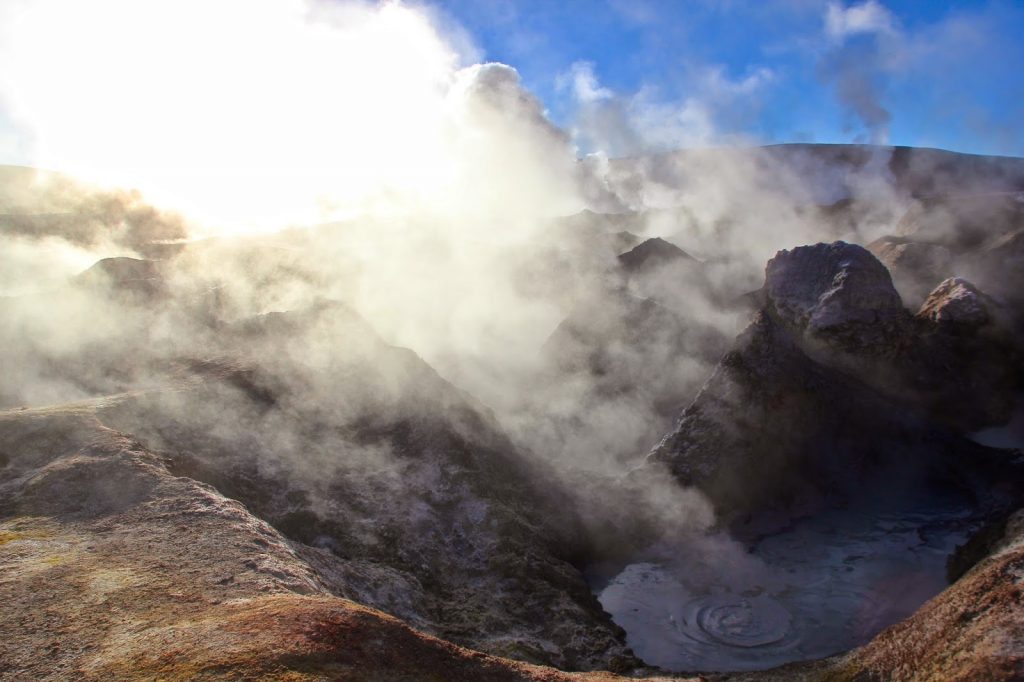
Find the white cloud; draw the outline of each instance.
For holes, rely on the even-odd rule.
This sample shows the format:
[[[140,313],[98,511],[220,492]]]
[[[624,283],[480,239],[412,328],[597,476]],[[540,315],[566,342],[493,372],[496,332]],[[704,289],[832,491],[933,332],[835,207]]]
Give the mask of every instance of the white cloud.
[[[704,146],[735,140],[738,131],[743,130],[752,112],[756,112],[760,104],[761,91],[776,80],[776,73],[768,67],[756,67],[733,79],[722,65],[689,68],[689,92],[679,97],[667,97],[655,87],[645,86],[628,95],[618,95],[602,85],[595,75],[592,63],[578,62],[556,82],[561,89],[572,88],[578,107],[574,130],[577,141],[585,151],[603,153],[613,157],[684,147]]]
[[[576,100],[581,103],[590,103],[613,98],[613,92],[609,89],[601,86],[594,72],[594,63],[584,61],[578,61],[573,63],[568,71],[559,75],[556,79],[556,87],[560,90],[564,90],[570,87]]]
[[[830,2],[825,17],[825,26],[827,35],[834,40],[840,42],[852,35],[869,33],[882,34],[893,34],[897,32],[893,15],[888,9],[875,0],[868,0],[860,4],[847,7],[841,2]]]
[[[722,66],[712,66],[705,70],[702,79],[704,89],[708,95],[716,97],[728,97],[750,95],[773,81],[777,75],[772,69],[765,67],[759,67],[754,69],[745,76],[735,80],[730,79]]]

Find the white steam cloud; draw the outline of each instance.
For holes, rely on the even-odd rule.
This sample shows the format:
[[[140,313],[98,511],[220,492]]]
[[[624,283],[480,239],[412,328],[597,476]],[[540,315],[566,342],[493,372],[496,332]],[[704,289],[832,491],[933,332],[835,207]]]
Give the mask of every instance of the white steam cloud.
[[[462,70],[464,59],[446,38],[428,12],[398,3],[383,4],[282,1],[253,3],[242,0],[162,2],[41,0],[5,3],[0,15],[0,99],[34,142],[34,165],[57,169],[94,182],[141,188],[151,200],[176,208],[211,229],[244,231],[368,212],[442,210],[471,196],[482,202],[513,200],[517,192],[547,187],[550,176],[525,171],[513,186],[487,173],[499,156],[514,170],[535,161],[525,145],[508,144],[542,114],[535,101],[520,92],[514,72],[493,66]],[[531,196],[530,205],[543,205],[543,197]],[[556,143],[551,153],[572,151]],[[501,132],[490,126],[503,116]]]

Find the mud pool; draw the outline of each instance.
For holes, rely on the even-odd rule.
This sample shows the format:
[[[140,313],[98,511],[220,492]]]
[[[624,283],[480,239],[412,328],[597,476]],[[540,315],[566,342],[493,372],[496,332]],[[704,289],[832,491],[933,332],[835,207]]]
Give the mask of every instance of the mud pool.
[[[627,633],[627,642],[646,663],[675,671],[736,671],[764,669],[790,662],[824,657],[861,645],[884,628],[912,614],[922,603],[946,588],[946,559],[975,527],[967,506],[947,501],[900,511],[834,510],[803,521],[749,546],[750,557],[759,567],[752,579],[748,570],[740,580],[727,564],[715,571],[691,570],[686,557],[668,557],[631,563],[598,590],[599,601]]]

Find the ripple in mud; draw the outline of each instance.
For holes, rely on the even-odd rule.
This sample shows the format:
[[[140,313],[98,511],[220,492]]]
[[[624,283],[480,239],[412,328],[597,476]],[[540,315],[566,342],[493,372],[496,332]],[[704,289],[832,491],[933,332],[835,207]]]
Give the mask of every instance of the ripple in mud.
[[[697,638],[707,635],[713,640],[729,646],[744,647],[755,647],[778,643],[785,639],[791,632],[791,619],[787,610],[771,597],[738,598],[719,595],[698,598],[686,606],[683,617],[675,623],[685,629],[684,634]]]
[[[764,570],[754,583],[730,584],[730,566],[722,566],[715,579],[706,580],[706,572],[687,570],[685,558],[629,564],[599,592],[599,601],[627,633],[627,642],[646,663],[676,671],[735,671],[763,669],[794,661],[824,657],[863,644],[888,625],[904,618],[945,587],[945,561],[956,545],[964,540],[971,526],[966,510],[945,508],[914,512],[863,514],[835,511],[801,522],[785,532],[764,539],[751,548],[752,556],[763,562]]]

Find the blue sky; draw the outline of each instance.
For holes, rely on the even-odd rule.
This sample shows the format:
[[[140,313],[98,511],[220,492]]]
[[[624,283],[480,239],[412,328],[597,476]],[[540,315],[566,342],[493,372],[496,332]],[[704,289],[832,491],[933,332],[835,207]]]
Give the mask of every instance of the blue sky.
[[[683,147],[790,142],[869,142],[934,147],[985,154],[1024,155],[1024,0],[276,0],[171,0],[155,1],[0,0],[0,162],[82,169],[182,165],[181,157],[210,160],[210,149],[233,139],[242,150],[259,149],[270,169],[280,165],[268,147],[295,149],[294,134],[310,140],[308,156],[327,157],[316,149],[350,128],[382,137],[377,145],[404,154],[418,105],[379,105],[380,100],[414,101],[422,82],[431,82],[432,59],[409,58],[402,48],[419,49],[388,16],[414,17],[451,79],[448,40],[465,63],[495,61],[511,65],[554,122],[571,134],[579,151],[621,156]],[[333,9],[330,59],[319,54],[317,11]],[[391,31],[354,57],[347,45],[359,45],[370,17]],[[339,118],[319,116],[319,128],[295,125],[295,109],[335,112]],[[4,20],[5,12],[33,6],[28,25]],[[131,140],[134,133],[147,136],[146,150]],[[392,120],[396,110],[409,114],[401,123]],[[278,15],[302,23],[280,25]],[[413,59],[396,71],[392,62]]]
[[[517,68],[526,86],[540,98],[556,123],[575,131],[582,148],[606,147],[614,154],[682,144],[712,144],[747,139],[763,143],[801,141],[834,142],[872,141],[994,154],[1024,155],[1024,2],[923,0],[848,2],[811,0],[445,0],[433,4],[467,31],[484,59],[504,62]],[[633,129],[627,134],[606,131],[614,122]],[[595,124],[609,134],[591,134]]]

